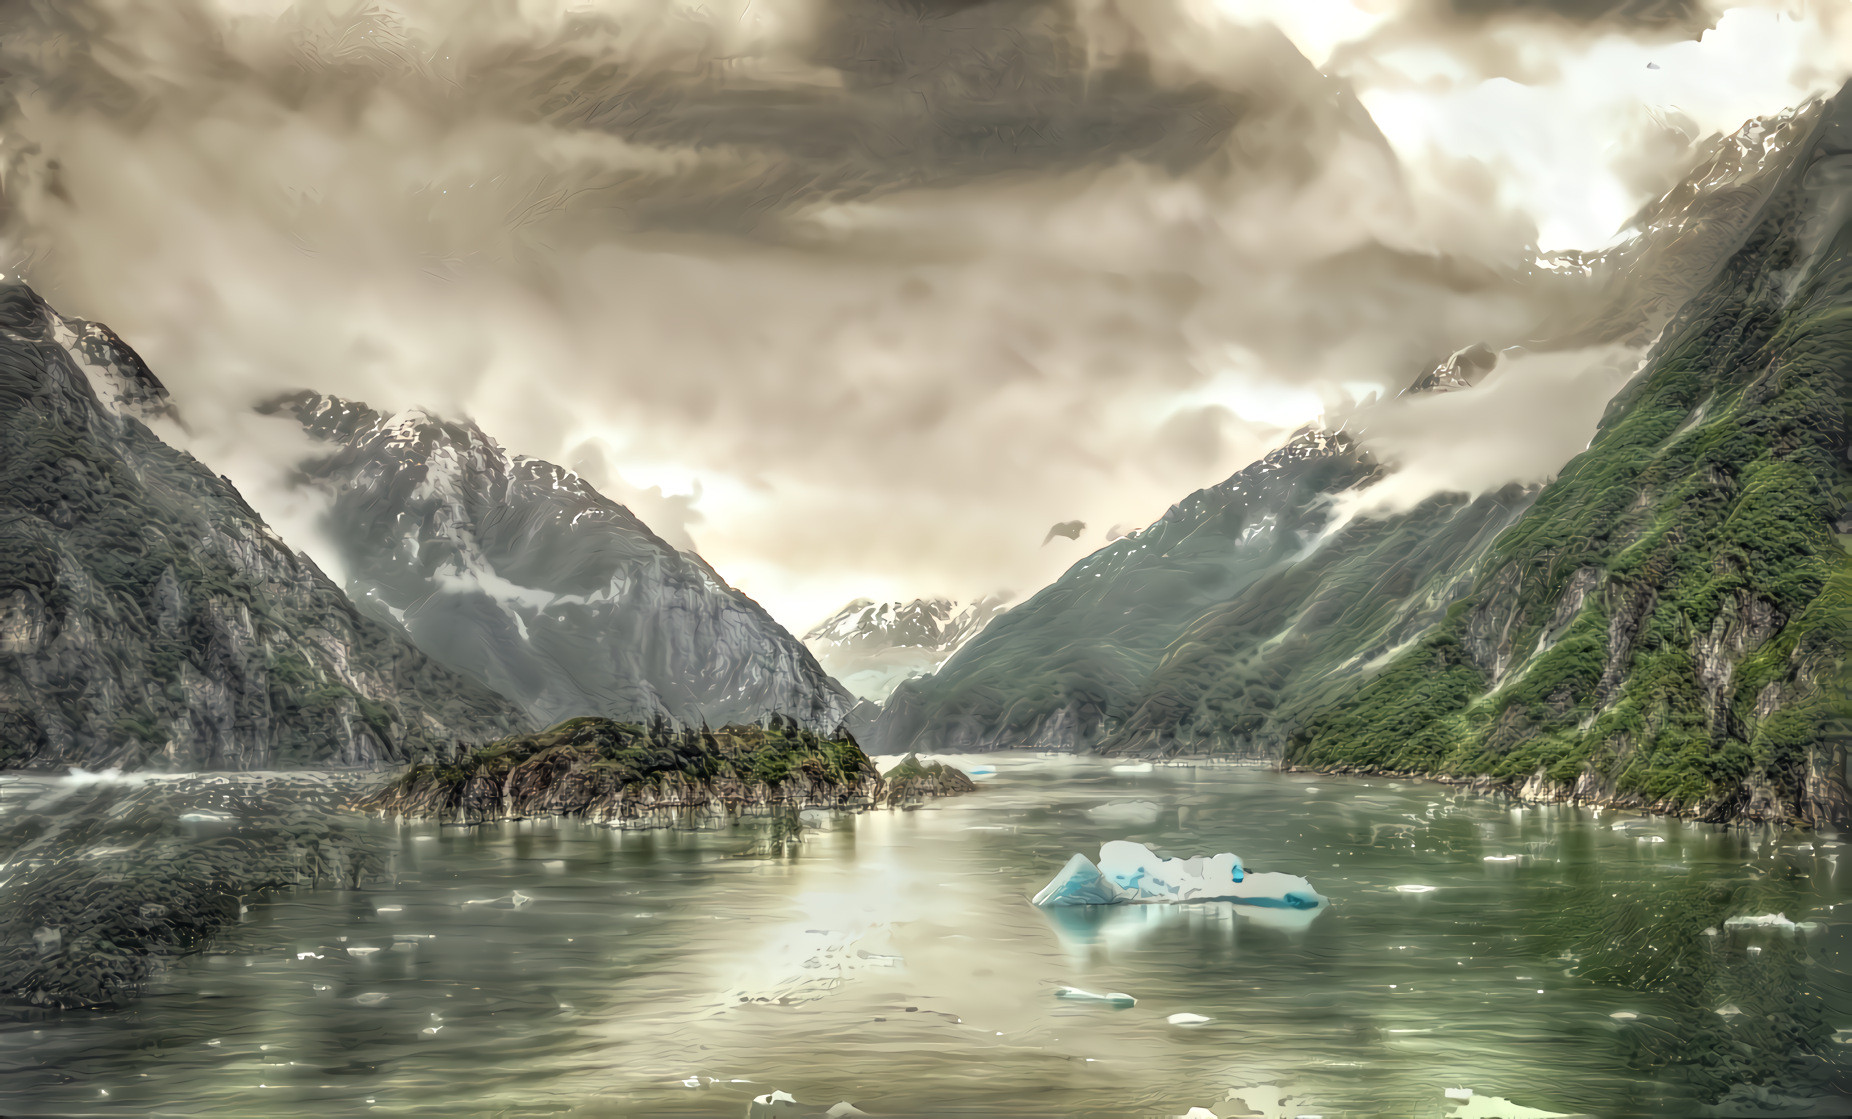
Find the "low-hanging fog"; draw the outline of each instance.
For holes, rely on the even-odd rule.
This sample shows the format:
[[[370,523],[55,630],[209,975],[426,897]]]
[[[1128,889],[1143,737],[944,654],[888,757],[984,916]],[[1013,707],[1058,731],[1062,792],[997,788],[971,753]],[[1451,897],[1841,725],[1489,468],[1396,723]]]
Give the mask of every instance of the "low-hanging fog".
[[[1680,178],[1706,137],[1836,88],[1852,70],[1852,20],[1839,3],[1527,0],[604,0],[589,3],[290,0],[15,0],[0,5],[5,263],[65,312],[110,323],[173,390],[196,454],[239,484],[290,540],[315,553],[314,510],[283,481],[306,444],[250,405],[296,387],[474,418],[512,450],[574,467],[800,630],[849,598],[1029,591],[1105,540],[1254,459],[1303,423],[1394,392],[1455,349],[1536,344],[1540,323],[1572,321],[1587,296],[1573,277],[1532,266],[1538,251],[1598,247]],[[1360,430],[1404,470],[1380,504],[1547,477],[1582,446],[1637,350],[1611,340],[1506,362],[1477,389],[1387,410]]]

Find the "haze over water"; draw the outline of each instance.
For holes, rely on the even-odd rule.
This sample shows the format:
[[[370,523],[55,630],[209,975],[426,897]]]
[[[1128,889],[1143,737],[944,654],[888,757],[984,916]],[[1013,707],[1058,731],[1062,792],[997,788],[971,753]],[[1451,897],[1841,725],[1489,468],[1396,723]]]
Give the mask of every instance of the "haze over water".
[[[1458,1106],[1443,1090],[1460,1087],[1552,1113],[1691,1115],[1706,1084],[1771,1078],[1814,1097],[1852,1092],[1851,999],[1848,852],[1832,834],[1741,830],[1581,809],[1524,807],[1435,785],[1206,767],[1120,772],[1092,759],[1000,755],[958,760],[999,769],[973,795],[906,812],[812,815],[804,840],[777,854],[764,821],[716,833],[623,833],[561,820],[464,829],[377,823],[397,848],[397,882],[364,890],[308,890],[256,906],[214,953],[179,961],[127,1012],[54,1016],[0,1026],[0,1094],[6,1115],[744,1116],[753,1096],[789,1091],[812,1116],[845,1099],[874,1116],[1157,1116],[1205,1106],[1219,1115],[1444,1116]],[[1071,854],[1132,838],[1171,856],[1235,851],[1249,868],[1305,875],[1332,904],[1313,916],[1211,904],[1042,912],[1027,902]],[[1715,929],[1719,890],[1726,916],[1780,912],[1812,931]],[[1057,998],[1061,985],[1135,996],[1130,1009]],[[1179,1012],[1211,1019],[1191,1028],[1167,1022]]]

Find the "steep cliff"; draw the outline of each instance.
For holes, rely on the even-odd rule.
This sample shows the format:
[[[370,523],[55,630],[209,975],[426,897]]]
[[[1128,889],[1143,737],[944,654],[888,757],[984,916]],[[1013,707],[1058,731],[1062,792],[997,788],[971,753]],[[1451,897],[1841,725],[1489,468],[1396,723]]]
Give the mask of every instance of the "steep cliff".
[[[813,731],[834,731],[856,702],[798,641],[753,600],[731,587],[698,556],[669,546],[628,510],[565,469],[537,460],[510,455],[473,423],[448,421],[417,411],[388,416],[365,406],[304,393],[265,406],[292,416],[329,447],[326,456],[302,465],[301,480],[332,498],[326,525],[349,573],[349,591],[362,606],[402,630],[434,657],[491,685],[543,725],[586,714],[638,720],[661,714],[688,725],[754,720],[770,712],[788,714]]]
[[[148,425],[170,422],[171,410],[161,383],[115,335],[102,326],[62,318],[22,283],[0,284],[0,767],[55,765],[240,769],[403,760],[431,741],[501,735],[520,726],[518,713],[494,693],[430,661],[402,636],[362,615],[313,564],[277,539],[228,482],[160,439]]]
[[[1756,210],[1749,234],[1713,281],[1673,318],[1643,374],[1615,400],[1595,439],[1494,546],[1469,593],[1431,633],[1393,659],[1356,695],[1313,718],[1289,756],[1297,763],[1325,767],[1489,775],[1531,796],[1636,804],[1716,818],[1827,820],[1847,816],[1844,659],[1852,640],[1852,566],[1841,535],[1852,531],[1852,468],[1848,468],[1847,409],[1852,357],[1852,96],[1843,94],[1814,116],[1777,182]]]

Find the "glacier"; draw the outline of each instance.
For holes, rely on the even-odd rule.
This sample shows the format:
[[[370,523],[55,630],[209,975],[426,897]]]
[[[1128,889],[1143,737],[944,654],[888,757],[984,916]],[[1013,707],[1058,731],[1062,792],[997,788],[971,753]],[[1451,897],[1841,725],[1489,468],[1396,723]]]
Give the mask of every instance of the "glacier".
[[[1313,910],[1327,902],[1302,876],[1268,872],[1247,872],[1238,857],[1230,853],[1174,859],[1163,858],[1144,845],[1120,840],[1103,843],[1097,865],[1083,854],[1075,854],[1048,885],[1035,895],[1032,903],[1043,908],[1078,906],[1226,901],[1255,906]]]

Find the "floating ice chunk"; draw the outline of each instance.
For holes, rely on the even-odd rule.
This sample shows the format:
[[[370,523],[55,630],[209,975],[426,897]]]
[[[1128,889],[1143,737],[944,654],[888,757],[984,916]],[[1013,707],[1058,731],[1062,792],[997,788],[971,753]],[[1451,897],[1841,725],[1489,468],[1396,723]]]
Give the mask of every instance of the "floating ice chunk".
[[[1082,1001],[1095,1001],[1104,1002],[1119,1007],[1133,1007],[1136,1003],[1136,998],[1120,992],[1097,993],[1070,986],[1061,986],[1056,989],[1055,993],[1058,998]]]
[[[868,1114],[847,1101],[843,1101],[832,1106],[824,1114],[824,1119],[855,1119],[868,1116]]]
[[[1204,1107],[1196,1106],[1190,1108],[1180,1119],[1219,1119],[1215,1113]]]
[[[403,912],[403,907],[396,905],[385,905],[376,908],[376,913],[382,914]]]
[[[1724,923],[1726,929],[1767,929],[1783,932],[1811,931],[1819,927],[1816,922],[1795,922],[1786,918],[1784,914],[1746,915],[1728,918]]]
[[[1144,762],[1124,763],[1111,766],[1109,771],[1116,774],[1137,774],[1153,772],[1154,766],[1149,761]]]
[[[470,899],[463,903],[465,907],[482,905],[497,908],[519,908],[528,904],[535,900],[530,896],[515,890],[512,894],[495,898],[481,899]]]
[[[1495,863],[1519,862],[1523,856],[1515,854],[1509,854],[1507,855],[1492,855],[1484,856],[1483,861]]]
[[[382,992],[367,992],[355,997],[355,1002],[362,1006],[377,1006],[388,1000],[389,996]]]
[[[1499,1097],[1475,1094],[1469,1089],[1447,1089],[1446,1098],[1461,1101],[1457,1109],[1447,1114],[1447,1119],[1569,1119],[1564,1113],[1559,1113],[1523,1106]],[[1467,1091],[1467,1096],[1454,1096],[1455,1091]]]
[[[699,1076],[691,1076],[679,1082],[684,1086],[690,1088],[698,1088],[700,1084]]]
[[[1393,887],[1398,892],[1408,894],[1424,894],[1436,891],[1439,887],[1419,884],[1404,884]]]
[[[1170,903],[1198,901],[1230,901],[1251,905],[1313,910],[1326,902],[1303,877],[1277,873],[1246,873],[1239,858],[1231,853],[1166,860],[1144,845],[1127,841],[1112,841],[1102,845],[1097,867],[1082,855],[1074,855],[1051,882],[1033,898],[1034,904],[1045,907],[1084,905]]]
[[[364,947],[354,946],[346,949],[347,953],[352,956],[365,958],[381,950],[377,947]]]
[[[1154,802],[1139,800],[1111,802],[1088,809],[1086,813],[1093,820],[1106,823],[1137,824],[1153,824],[1161,814],[1161,807]]]
[[[798,1104],[793,1096],[783,1091],[774,1091],[754,1098],[747,1111],[747,1119],[769,1119],[776,1116],[790,1116],[798,1113]]]
[[[1613,1012],[1609,1015],[1610,1018],[1619,1021],[1628,1021],[1637,1020],[1639,1016],[1636,1012],[1622,1010]]]
[[[566,864],[564,860],[547,860],[542,862],[542,868],[549,872],[564,872]]]
[[[1189,1027],[1202,1025],[1214,1020],[1210,1017],[1188,1012],[1180,1012],[1169,1015],[1166,1020],[1170,1025]]]

